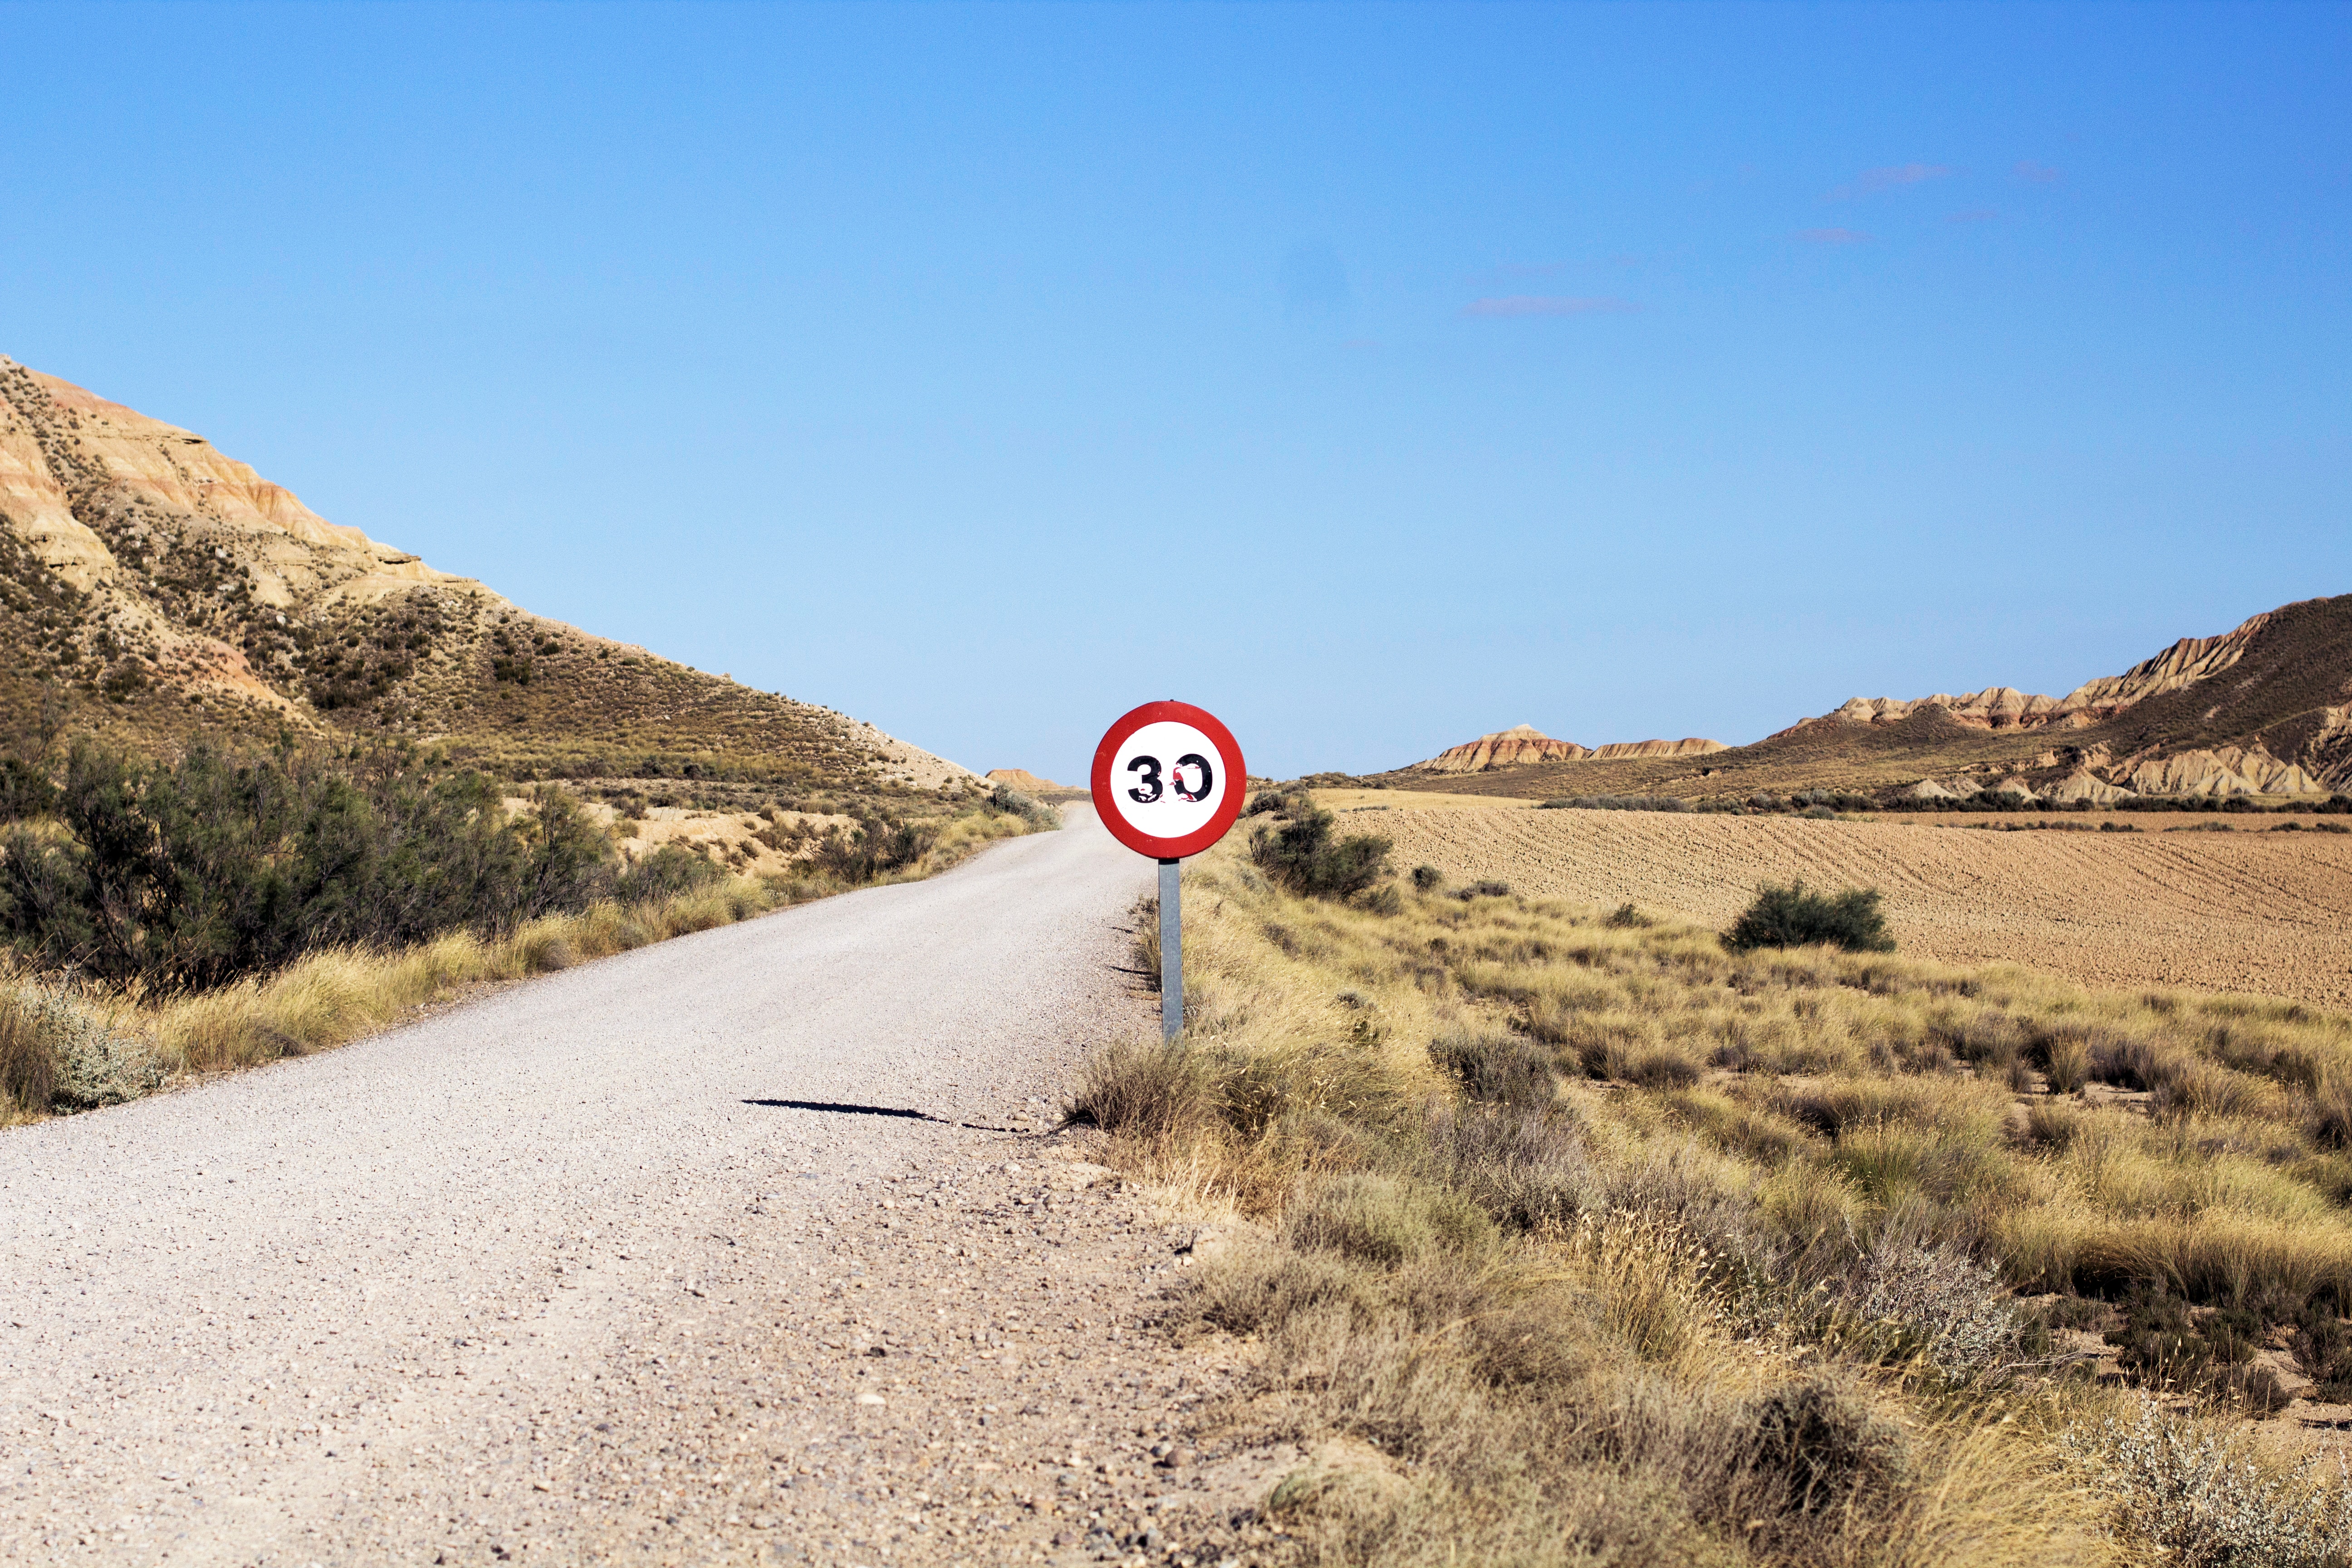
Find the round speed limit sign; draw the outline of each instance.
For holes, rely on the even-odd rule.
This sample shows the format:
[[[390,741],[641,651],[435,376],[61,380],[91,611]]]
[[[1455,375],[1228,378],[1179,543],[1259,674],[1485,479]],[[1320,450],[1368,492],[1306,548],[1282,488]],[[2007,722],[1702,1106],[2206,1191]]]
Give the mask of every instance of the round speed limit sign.
[[[1235,739],[1222,722],[1202,709],[1178,701],[1158,701],[1138,707],[1114,722],[1098,745],[1089,779],[1098,817],[1118,840],[1138,853],[1165,861],[1198,854],[1220,839],[1239,816],[1246,787],[1246,767]]]

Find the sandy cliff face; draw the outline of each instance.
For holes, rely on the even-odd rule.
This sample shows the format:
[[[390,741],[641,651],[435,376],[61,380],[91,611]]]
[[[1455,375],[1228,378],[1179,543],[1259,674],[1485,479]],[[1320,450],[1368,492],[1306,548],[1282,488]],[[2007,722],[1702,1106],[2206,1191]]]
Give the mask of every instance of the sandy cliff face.
[[[1593,752],[1593,760],[1607,761],[1643,758],[1670,758],[1705,755],[1728,749],[1721,743],[1708,739],[1692,737],[1675,741],[1655,739],[1634,742],[1614,742],[1603,744]]]

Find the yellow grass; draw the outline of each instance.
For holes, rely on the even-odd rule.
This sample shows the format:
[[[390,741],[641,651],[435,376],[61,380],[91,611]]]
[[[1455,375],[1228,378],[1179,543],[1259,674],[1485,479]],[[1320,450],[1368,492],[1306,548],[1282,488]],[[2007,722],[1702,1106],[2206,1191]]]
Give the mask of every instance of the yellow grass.
[[[2117,1295],[2145,1286],[2271,1313],[2352,1298],[2352,1233],[2315,1108],[2315,1087],[2352,1081],[2352,1019],[2294,1002],[2164,991],[2099,991],[2026,968],[1808,950],[1736,954],[1687,921],[1612,922],[1604,902],[1405,895],[1395,913],[1298,900],[1268,885],[1233,838],[1186,869],[1187,1032],[1175,1047],[1129,1043],[1089,1063],[1072,1110],[1110,1131],[1111,1159],[1259,1227],[1204,1267],[1191,1307],[1206,1323],[1263,1342],[1264,1384],[1224,1419],[1328,1445],[1274,1499],[1315,1562],[2029,1563],[2156,1560],[2111,1533],[2183,1502],[2072,1456],[2062,1440],[2119,1397],[2021,1371],[2038,1328],[1963,1373],[1929,1358],[1937,1318],[1870,1318],[1849,1283],[1877,1258],[1980,1258],[2015,1291]],[[1829,1514],[1789,1502],[1775,1424],[1794,1401],[1853,1440]],[[1951,1307],[2006,1319],[1991,1279]],[[1387,829],[1370,814],[1339,818],[1339,832]],[[2054,1067],[2094,1093],[2052,1091]]]

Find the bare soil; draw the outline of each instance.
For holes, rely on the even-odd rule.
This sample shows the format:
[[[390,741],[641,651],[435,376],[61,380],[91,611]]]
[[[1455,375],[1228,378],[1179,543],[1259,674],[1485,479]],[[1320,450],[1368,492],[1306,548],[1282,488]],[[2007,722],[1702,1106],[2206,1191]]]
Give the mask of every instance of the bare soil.
[[[2352,1005],[2352,837],[2316,833],[1983,831],[1937,825],[1429,805],[1398,792],[1350,792],[1332,798],[1345,830],[1389,836],[1399,869],[1432,863],[1456,882],[1500,879],[1518,891],[1612,906],[1627,901],[1726,926],[1764,882],[1799,879],[1827,889],[1873,887],[1883,890],[1891,925],[1903,951],[1959,963],[2011,960],[2101,987],[2168,986],[2264,994],[2331,1005]],[[2242,819],[2140,815],[2143,828]]]

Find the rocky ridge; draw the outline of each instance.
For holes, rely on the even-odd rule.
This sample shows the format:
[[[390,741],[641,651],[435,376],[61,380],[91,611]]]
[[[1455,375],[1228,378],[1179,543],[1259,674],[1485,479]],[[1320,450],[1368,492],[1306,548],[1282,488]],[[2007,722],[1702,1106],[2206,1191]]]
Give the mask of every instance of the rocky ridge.
[[[2297,602],[2253,616],[2223,635],[2182,638],[2118,675],[2090,679],[2060,699],[2004,686],[1912,700],[1861,698],[1737,749],[1691,742],[1589,750],[1545,740],[1528,729],[1488,736],[1387,776],[1401,785],[1536,797],[1582,793],[1655,794],[1718,798],[1822,788],[1929,802],[1997,792],[2025,805],[2112,805],[2137,797],[2266,796],[2284,802],[2352,792],[2352,595]]]
[[[2156,656],[2115,677],[2096,678],[2081,685],[2063,699],[2024,693],[2005,685],[1960,695],[1937,694],[1916,700],[1853,698],[1826,717],[1852,722],[1891,724],[1927,708],[1940,709],[1953,722],[1987,729],[2030,728],[2050,725],[2078,729],[2095,724],[2145,699],[2182,689],[2235,666],[2273,614],[2264,611],[2227,634],[2203,638],[2182,637]]]
[[[520,773],[763,777],[854,790],[976,785],[971,772],[828,709],[740,686],[522,609],[478,581],[434,568],[413,553],[330,521],[203,437],[0,356],[0,706],[17,732],[70,723],[148,750],[169,749],[199,735],[302,736],[432,742]]]
[[[1596,749],[1547,736],[1530,725],[1522,724],[1454,746],[1431,759],[1412,764],[1412,771],[1442,773],[1469,773],[1548,763],[1699,755],[1725,749],[1717,742],[1696,738],[1607,743]]]

